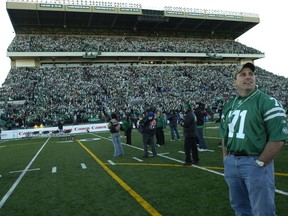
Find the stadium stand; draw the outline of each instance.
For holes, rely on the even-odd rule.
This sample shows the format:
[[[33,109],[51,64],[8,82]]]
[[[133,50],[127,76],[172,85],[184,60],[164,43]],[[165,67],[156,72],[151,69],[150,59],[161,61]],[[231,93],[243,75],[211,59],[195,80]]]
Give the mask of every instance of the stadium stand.
[[[104,2],[88,1],[80,3],[75,1],[27,1],[11,0],[6,3],[7,10],[16,33],[15,37],[7,49],[12,65],[11,69],[0,90],[1,127],[10,129],[37,125],[56,126],[59,119],[65,120],[65,124],[84,124],[90,121],[105,122],[111,112],[117,112],[121,115],[132,109],[141,113],[152,104],[154,108],[167,112],[173,109],[181,111],[186,100],[205,103],[211,115],[219,113],[224,102],[233,95],[232,83],[232,73],[239,64],[265,57],[263,52],[235,41],[236,38],[259,23],[259,17],[243,13],[225,14],[205,10],[196,12],[192,9],[167,8],[163,11],[143,10],[139,4],[118,5],[111,3],[105,6]],[[288,105],[287,91],[288,87],[287,78],[278,76],[261,68],[257,68],[257,76],[259,88],[279,99],[287,109]],[[129,103],[136,98],[141,98],[144,103],[138,104]],[[82,8],[89,8],[90,20],[87,20],[87,13],[83,12]],[[96,19],[104,20],[102,26]],[[26,101],[19,104],[10,101]],[[233,27],[237,23],[237,31]]]

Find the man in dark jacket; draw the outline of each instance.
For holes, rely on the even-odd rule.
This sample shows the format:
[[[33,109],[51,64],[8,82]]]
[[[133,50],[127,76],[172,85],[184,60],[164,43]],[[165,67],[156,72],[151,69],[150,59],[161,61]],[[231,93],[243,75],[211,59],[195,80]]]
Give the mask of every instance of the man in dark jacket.
[[[195,110],[194,113],[196,115],[197,121],[196,132],[199,143],[199,151],[207,151],[206,143],[203,135],[204,121],[205,123],[204,119],[207,114],[204,108],[205,108],[205,105],[200,102],[197,105]]]
[[[169,124],[171,135],[171,141],[175,141],[175,133],[176,135],[176,136],[179,141],[181,140],[180,137],[178,130],[178,116],[175,110],[171,110],[170,113],[169,117],[168,115]]]
[[[185,139],[184,142],[185,160],[185,164],[183,164],[188,166],[194,164],[198,164],[199,160],[198,153],[198,151],[196,143],[196,117],[192,111],[192,108],[190,104],[186,104],[184,110],[185,108],[185,116],[183,122],[180,124],[182,125],[184,129],[183,131]],[[191,158],[191,152],[192,150],[192,155],[193,161]]]
[[[153,156],[157,156],[154,139],[156,132],[156,127],[157,121],[156,123],[155,117],[153,112],[148,112],[145,117],[141,120],[140,119],[138,130],[142,133],[144,149],[144,156],[142,157],[146,158],[149,156],[148,149],[148,145],[150,145],[152,150]]]
[[[132,145],[131,144],[132,131],[133,125],[132,118],[130,113],[126,113],[124,116],[123,120],[122,121],[122,128],[125,133],[126,139],[126,144]]]

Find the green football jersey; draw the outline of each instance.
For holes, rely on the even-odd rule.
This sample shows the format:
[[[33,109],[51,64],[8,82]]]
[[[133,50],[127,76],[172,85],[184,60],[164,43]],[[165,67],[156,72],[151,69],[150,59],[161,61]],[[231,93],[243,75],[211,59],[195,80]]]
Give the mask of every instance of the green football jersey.
[[[228,101],[224,107],[222,112],[221,121],[220,132],[228,151],[245,153],[249,155],[260,155],[268,141],[285,141],[288,137],[288,129],[285,111],[280,103],[274,98],[266,94],[259,90],[256,90],[248,96],[244,97],[238,96]]]

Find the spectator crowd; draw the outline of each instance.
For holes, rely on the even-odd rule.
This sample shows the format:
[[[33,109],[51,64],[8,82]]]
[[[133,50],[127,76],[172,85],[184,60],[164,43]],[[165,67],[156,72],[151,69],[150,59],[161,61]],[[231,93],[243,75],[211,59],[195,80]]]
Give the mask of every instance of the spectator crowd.
[[[165,113],[172,110],[181,111],[186,102],[202,102],[211,115],[220,112],[223,104],[233,95],[234,90],[231,84],[232,80],[232,74],[236,69],[236,64],[216,64],[160,64],[156,65],[128,64],[103,64],[87,66],[39,67],[20,67],[11,69],[5,81],[0,89],[0,109],[1,113],[0,124],[3,128],[30,127],[36,124],[56,125],[60,118],[67,124],[76,124],[91,121],[105,122],[111,113],[116,112],[121,116],[128,112],[133,112],[139,115],[152,106],[154,110],[159,110]],[[132,37],[92,36],[65,36],[17,35],[8,48],[8,52],[61,52],[87,51],[124,52],[163,52],[236,53],[261,53],[258,51],[236,42],[227,40],[194,40],[186,38],[182,39],[173,38],[169,40],[165,38]],[[257,67],[256,74],[259,89],[277,98],[287,110],[288,104],[287,92],[288,86],[288,78],[281,77]],[[13,105],[10,101],[18,101],[23,100],[23,104]]]
[[[16,35],[12,42],[8,48],[7,52],[93,52],[97,51],[104,52],[171,52],[176,53],[180,52],[185,53],[215,53],[260,54],[261,52],[253,48],[244,45],[233,40],[213,39],[178,38],[168,37],[152,37],[144,36],[140,37],[126,36],[97,36],[81,35],[77,36],[71,35],[63,36],[65,35]]]

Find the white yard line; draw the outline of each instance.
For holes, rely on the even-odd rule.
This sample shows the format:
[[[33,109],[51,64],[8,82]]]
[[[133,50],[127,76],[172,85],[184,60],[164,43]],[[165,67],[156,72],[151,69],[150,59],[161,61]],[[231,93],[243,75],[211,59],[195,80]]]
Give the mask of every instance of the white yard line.
[[[87,165],[86,167],[85,163],[81,163],[82,170],[83,169],[87,169]]]
[[[20,182],[24,176],[30,168],[33,163],[43,149],[46,145],[48,142],[50,138],[50,136],[41,147],[39,150],[29,163],[12,186],[8,191],[3,197],[1,201],[0,202],[0,210],[4,204]]]
[[[57,171],[57,167],[52,167],[52,169],[51,173],[56,173]]]
[[[108,161],[111,165],[115,165],[117,164],[112,161],[112,160],[108,160]]]
[[[139,161],[137,162],[142,162],[144,161],[136,157],[132,157],[133,159]]]
[[[288,192],[286,192],[276,189],[275,192],[280,194],[288,196]]]
[[[9,172],[10,174],[15,173],[22,172],[25,170],[19,170],[17,171],[11,171]],[[38,171],[41,169],[39,168],[34,168],[36,169],[31,169],[27,170],[27,172],[30,171]]]

